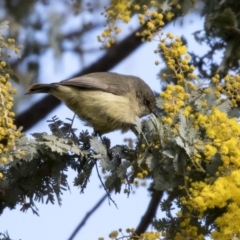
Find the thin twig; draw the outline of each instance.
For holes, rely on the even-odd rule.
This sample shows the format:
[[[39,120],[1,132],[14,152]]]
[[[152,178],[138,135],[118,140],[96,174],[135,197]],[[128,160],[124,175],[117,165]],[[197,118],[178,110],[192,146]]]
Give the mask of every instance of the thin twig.
[[[80,222],[76,228],[68,239],[69,240],[73,240],[77,234],[86,223],[86,222],[90,217],[101,205],[108,196],[108,194],[105,194],[96,204],[85,216]]]
[[[115,202],[112,198],[110,193],[103,182],[98,169],[97,163],[95,164],[98,177],[101,183],[101,184],[106,192],[107,196],[108,196],[109,204],[112,202],[115,206],[117,208],[118,208],[116,203]]]

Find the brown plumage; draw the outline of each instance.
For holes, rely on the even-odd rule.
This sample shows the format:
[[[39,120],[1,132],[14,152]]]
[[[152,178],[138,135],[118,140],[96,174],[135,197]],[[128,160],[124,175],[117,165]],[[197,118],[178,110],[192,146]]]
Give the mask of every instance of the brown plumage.
[[[147,84],[138,77],[118,74],[116,73],[98,72],[67,80],[56,83],[44,84],[33,84],[25,94],[44,93],[49,93],[63,101],[64,103],[84,121],[89,125],[93,127],[95,131],[101,134],[110,132],[119,129],[125,131],[129,129],[129,126],[134,124],[137,117],[142,117],[154,112],[155,112],[155,100],[153,92]]]

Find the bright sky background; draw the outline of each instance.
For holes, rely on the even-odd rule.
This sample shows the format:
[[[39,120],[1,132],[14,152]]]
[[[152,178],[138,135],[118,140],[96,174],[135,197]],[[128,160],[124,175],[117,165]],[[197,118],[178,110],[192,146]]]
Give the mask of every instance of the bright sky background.
[[[76,175],[74,171],[69,171],[69,184],[72,192],[66,191],[62,197],[62,206],[47,204],[35,203],[39,210],[40,218],[32,214],[31,209],[26,213],[19,212],[19,207],[15,210],[10,210],[6,209],[0,219],[0,232],[8,231],[12,239],[16,240],[20,239],[25,240],[67,240],[80,221],[85,215],[105,193],[95,173],[92,177],[90,182],[84,194],[80,194],[78,189],[72,185],[73,180]],[[148,195],[148,191],[145,188],[141,187],[128,197],[124,194],[112,195],[112,197],[117,204],[118,210],[113,204],[109,205],[108,201],[105,201],[101,207],[96,211],[75,239],[86,239],[97,240],[99,236],[108,239],[108,235],[112,230],[116,230],[120,228],[124,230],[129,227],[137,227],[140,219],[147,207],[150,199]],[[143,45],[124,61],[111,70],[113,72],[135,75],[140,77],[146,81],[154,91],[160,91],[159,79],[156,77],[160,67],[154,64],[155,60],[159,60],[157,55],[153,53],[157,45],[157,40]],[[58,67],[54,64],[52,52],[48,52],[42,60],[45,64],[41,72],[40,78],[42,82],[52,82],[61,80],[67,78],[79,70],[79,59],[75,56],[67,53]],[[185,24],[183,28],[177,23],[173,24],[164,29],[165,34],[169,32],[179,36],[184,35],[189,42],[189,50],[194,51],[202,55],[203,52],[202,47],[191,41],[193,32],[202,29],[203,20],[198,16],[193,13],[183,19]],[[47,120],[56,115],[64,120],[67,117],[73,117],[72,112],[63,105],[60,106],[45,119],[36,125],[30,132],[41,132],[48,131]],[[106,135],[112,140],[112,147],[116,144],[122,144],[125,137],[133,136],[133,134],[129,133],[123,135],[118,132],[114,132]],[[74,125],[79,129],[85,129],[77,118]],[[96,60],[96,55],[85,60],[89,64]],[[96,39],[97,32],[92,41],[96,41],[96,46],[100,46]],[[159,210],[158,216],[162,215]],[[43,97],[39,95],[35,98]],[[89,129],[90,133],[93,129]]]

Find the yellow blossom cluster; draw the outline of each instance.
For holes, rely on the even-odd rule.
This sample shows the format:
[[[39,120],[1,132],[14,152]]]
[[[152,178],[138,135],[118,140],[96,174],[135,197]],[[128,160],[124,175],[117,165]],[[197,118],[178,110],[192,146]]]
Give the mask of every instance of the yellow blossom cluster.
[[[116,230],[111,232],[109,235],[109,238],[112,239],[118,240],[122,239],[131,240],[129,239],[142,240],[160,240],[160,232],[147,231],[147,232],[141,234],[140,236],[136,235],[135,230],[134,228],[128,229],[130,228],[126,229],[126,233],[131,235],[125,235],[122,231],[122,229],[119,229],[117,232]],[[102,238],[98,238],[98,240],[104,240],[104,238],[100,237]],[[118,238],[120,232],[121,234],[120,238],[119,236]]]
[[[4,55],[8,55],[7,56],[9,59],[12,55],[11,56],[11,52],[9,52],[9,50],[13,51],[16,54],[18,54],[18,58],[21,58],[20,54],[19,54],[21,49],[24,47],[22,45],[16,46],[15,43],[15,39],[11,38],[8,38],[6,42],[4,38],[4,37],[0,35],[0,49],[1,47],[0,55],[0,59],[3,59]]]
[[[143,14],[139,14],[138,16],[140,25],[146,25],[146,29],[142,31],[137,33],[137,36],[141,36],[143,41],[148,40],[146,41],[151,41],[156,34],[161,31],[162,26],[168,21],[171,21],[175,15],[174,11],[175,12],[177,12],[181,9],[181,5],[179,4],[175,1],[166,1],[162,2],[152,0],[148,2],[150,6],[149,8],[147,5],[143,5],[142,9],[144,10]]]
[[[240,75],[237,74],[232,76],[230,75],[225,76],[225,78],[221,81],[221,85],[220,83],[220,79],[219,75],[214,76],[212,79],[212,81],[216,86],[218,96],[220,96],[222,94],[226,95],[231,102],[232,106],[234,107],[238,107],[237,102],[239,102],[240,100]]]
[[[142,37],[142,41],[146,41],[144,40],[150,41],[153,39],[154,35],[161,31],[161,28],[164,24],[163,19],[163,15],[154,10],[152,11],[149,10],[146,5],[143,6],[144,14],[138,14],[138,17],[140,25],[145,25],[146,23],[146,29],[140,32],[137,32],[137,36],[141,36]]]
[[[15,114],[12,110],[13,104],[13,100],[12,94],[16,94],[16,89],[13,89],[9,81],[11,70],[7,64],[3,59],[6,51],[13,50],[18,54],[22,46],[17,47],[14,45],[15,39],[8,39],[6,43],[2,35],[0,38],[0,44],[2,47],[0,54],[0,167],[6,164],[11,160],[8,153],[15,148],[15,139],[20,137],[21,133],[17,130],[14,124],[14,120]],[[23,152],[19,152],[22,157],[25,153]],[[0,179],[4,176],[0,173]],[[9,57],[11,56],[8,52]]]
[[[205,153],[206,160],[210,160],[217,152],[221,154],[221,159],[223,163],[223,170],[231,165],[234,169],[238,169],[240,166],[240,126],[235,118],[228,118],[227,114],[221,111],[214,107],[210,115],[198,114],[195,123],[196,124],[204,128],[206,136],[211,140],[206,143],[205,148],[204,155]]]
[[[219,231],[213,231],[211,235],[215,239],[225,240],[226,239],[235,239],[235,240],[239,239],[239,237],[235,237],[240,235],[239,222],[240,224],[240,205],[234,202],[232,203],[230,203],[227,208],[227,212],[222,216],[216,219],[216,223],[220,229]]]
[[[113,231],[109,234],[109,238],[114,239],[116,239],[118,235],[119,232],[117,231]]]
[[[151,41],[154,35],[161,31],[161,27],[164,25],[164,21],[171,21],[177,12],[181,11],[181,5],[176,1],[164,1],[162,4],[157,1],[151,0],[145,2],[146,5],[140,5],[138,1],[134,0],[133,1],[125,0],[111,0],[110,7],[107,7],[104,14],[106,19],[106,24],[107,26],[100,36],[97,37],[99,42],[103,43],[102,44],[101,48],[109,48],[114,44],[115,40],[115,35],[121,32],[120,28],[115,26],[118,20],[127,23],[130,21],[133,14],[139,11],[143,11],[144,12],[138,15],[140,25],[146,25],[146,29],[136,34],[141,37],[144,42],[146,40]]]
[[[14,125],[14,121],[15,113],[11,110],[13,106],[13,98],[11,95],[16,93],[16,89],[13,89],[10,82],[8,82],[9,75],[7,74],[5,75],[0,75],[0,154],[2,153],[6,153],[13,149],[15,145],[15,138],[17,138],[22,134],[16,130],[16,126]],[[0,159],[0,163],[5,164],[8,160],[4,157]],[[1,65],[0,70],[1,73],[1,68],[4,64],[3,60],[0,64]]]
[[[127,0],[111,0],[111,6],[107,8],[106,7],[105,14],[107,27],[105,29],[102,33],[101,36],[97,36],[98,40],[98,41],[102,43],[102,47],[100,48],[110,47],[114,44],[115,40],[114,35],[118,34],[122,31],[121,30],[118,26],[117,28],[116,25],[117,20],[121,20],[123,22],[128,23],[130,20],[131,15],[133,10],[137,10],[141,7],[137,4],[132,3],[134,2],[130,2]]]
[[[178,11],[182,8],[178,1],[170,0],[161,2],[153,0],[150,3],[151,5],[157,9],[159,9],[160,12],[164,14],[164,18],[168,21],[172,20],[175,15],[174,11],[175,12],[180,12]]]
[[[203,213],[206,209],[211,208],[217,207],[221,208],[227,206],[229,201],[233,202],[239,206],[240,206],[240,201],[239,197],[240,191],[239,187],[240,179],[240,170],[234,170],[228,175],[218,178],[213,184],[209,184],[204,182],[193,182],[190,191],[192,198],[191,204],[193,204],[194,208]]]
[[[144,178],[148,175],[148,171],[144,170],[142,172],[138,172],[137,174],[137,178],[141,178],[140,179]]]
[[[186,106],[185,108],[185,103],[187,99],[188,99],[190,95],[189,94],[185,92],[185,90],[182,86],[178,85],[170,85],[172,84],[168,85],[165,91],[160,94],[162,95],[160,95],[163,100],[163,104],[164,110],[167,114],[167,117],[163,117],[162,120],[163,123],[166,123],[170,125],[173,123],[173,117],[179,114],[179,113],[182,108],[185,115],[189,115],[191,111],[191,107],[190,106]]]
[[[143,240],[156,240],[160,239],[160,232],[157,232],[150,231],[143,233],[136,239]]]
[[[205,181],[189,182],[190,186],[188,190],[189,194],[189,198],[183,198],[181,202],[188,207],[190,211],[194,211],[199,213],[199,217],[203,216],[205,211],[209,209],[226,207],[226,210],[224,214],[216,219],[215,223],[219,227],[212,234],[213,239],[232,239],[235,235],[240,233],[239,229],[240,221],[239,215],[240,211],[240,202],[239,198],[240,194],[240,169],[239,171],[240,163],[240,126],[236,118],[229,118],[226,113],[222,112],[215,107],[213,107],[211,113],[207,115],[201,113],[197,113],[195,123],[199,130],[204,129],[205,136],[204,145],[203,155],[199,155],[199,158],[203,158],[207,164],[210,164],[213,157],[218,153],[222,163],[217,170],[214,181],[208,181],[206,177]]]
[[[207,176],[200,181],[196,182],[191,177],[185,176],[185,180],[186,184],[180,189],[186,189],[187,196],[181,198],[181,203],[189,209],[182,214],[181,230],[176,234],[174,239],[179,240],[188,238],[197,239],[204,239],[203,235],[198,234],[198,227],[191,223],[191,217],[187,217],[193,212],[198,213],[197,217],[201,219],[205,212],[210,209],[227,207],[225,213],[217,218],[215,222],[218,227],[212,234],[213,239],[231,239],[240,234],[239,228],[240,222],[240,202],[239,198],[240,194],[240,126],[236,118],[230,118],[226,113],[219,110],[218,105],[223,103],[226,99],[221,99],[224,93],[231,101],[232,107],[236,107],[236,101],[239,101],[238,93],[240,78],[238,75],[225,77],[223,83],[218,75],[213,76],[211,86],[201,91],[196,91],[196,87],[191,80],[197,79],[193,74],[194,67],[189,65],[189,58],[186,54],[186,49],[182,44],[179,38],[175,42],[166,44],[166,40],[160,42],[159,46],[165,58],[167,66],[174,74],[177,85],[168,85],[165,91],[161,93],[162,105],[167,116],[161,118],[163,124],[173,125],[174,135],[179,134],[178,129],[178,124],[173,122],[176,116],[181,112],[196,131],[202,132],[200,139],[193,139],[197,144],[193,145],[196,151],[190,156],[191,160],[186,168],[187,172],[192,172],[192,164],[198,172],[197,167],[201,167],[203,173],[210,163],[211,164],[214,156],[218,155],[221,163],[217,168],[214,177]],[[213,106],[209,107],[213,102],[207,100],[213,91],[217,100]],[[193,99],[198,100],[198,108],[195,108],[195,104]],[[168,34],[168,39],[174,39],[174,35]],[[194,92],[194,99],[190,96]],[[234,218],[234,222],[229,220]]]
[[[174,240],[183,240],[187,239],[202,240],[204,239],[204,237],[203,235],[198,233],[198,227],[192,225],[191,223],[191,219],[189,217],[184,217],[180,223],[180,227],[179,232],[177,232],[174,238]]]
[[[201,215],[205,210],[214,208],[215,207],[221,208],[226,207],[225,213],[217,218],[215,222],[218,226],[218,230],[215,230],[212,234],[213,239],[233,239],[235,234],[240,234],[239,226],[240,222],[240,187],[240,169],[231,172],[230,174],[223,177],[219,177],[212,185],[202,182],[196,182],[192,184],[190,191],[193,200],[187,202],[193,209],[197,210]]]
[[[194,66],[193,66],[189,64],[190,58],[190,57],[187,53],[187,48],[179,37],[175,37],[172,33],[168,33],[166,37],[166,38],[161,39],[160,44],[159,42],[158,46],[160,50],[158,51],[162,53],[167,66],[173,73],[174,74],[170,76],[173,77],[177,80],[177,84],[188,80],[192,80],[197,79],[197,76],[193,74],[194,70],[195,70]],[[195,87],[194,85],[189,83],[191,87]],[[167,77],[169,76],[163,75],[163,77]]]
[[[161,145],[159,139],[155,138],[150,142],[148,144],[139,142],[137,158],[138,165],[134,167],[132,167],[132,171],[134,172],[134,177],[136,178],[134,181],[135,186],[138,187],[139,185],[139,179],[141,179],[141,186],[145,186],[146,184],[145,180],[149,174],[151,174],[152,169],[149,168],[149,166],[147,166],[145,156],[146,158],[146,151],[150,150],[148,149],[150,148],[155,150],[159,150]]]

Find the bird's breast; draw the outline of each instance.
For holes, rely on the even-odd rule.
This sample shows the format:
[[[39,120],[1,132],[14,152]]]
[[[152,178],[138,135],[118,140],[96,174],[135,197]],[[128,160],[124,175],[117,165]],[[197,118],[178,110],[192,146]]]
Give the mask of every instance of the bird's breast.
[[[101,133],[105,133],[110,132],[117,129],[127,130],[129,125],[134,124],[137,116],[137,112],[136,109],[138,106],[136,99],[132,99],[125,95],[120,96],[110,93],[97,90],[89,90],[66,86],[59,86],[51,91],[51,94],[63,101],[69,108],[79,116],[79,118],[87,123],[87,125],[91,125],[95,130]]]

